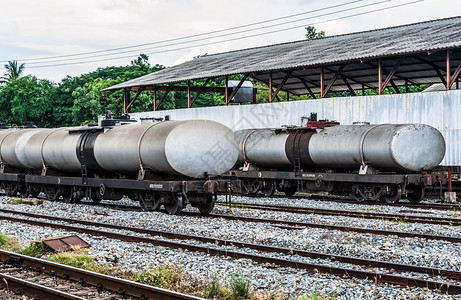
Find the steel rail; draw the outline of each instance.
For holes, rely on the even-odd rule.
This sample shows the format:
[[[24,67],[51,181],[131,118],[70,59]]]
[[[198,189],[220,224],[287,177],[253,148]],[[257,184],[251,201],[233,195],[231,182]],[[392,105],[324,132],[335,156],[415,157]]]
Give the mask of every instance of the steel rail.
[[[159,246],[164,246],[176,249],[185,249],[205,253],[212,255],[231,257],[235,259],[251,259],[257,262],[266,263],[271,263],[282,266],[305,269],[316,272],[325,272],[341,276],[349,276],[363,279],[367,279],[382,283],[389,283],[407,286],[427,287],[431,289],[437,289],[447,293],[456,294],[461,294],[461,286],[443,282],[420,279],[345,268],[341,268],[270,257],[259,255],[242,253],[225,249],[223,250],[177,242],[136,236],[80,227],[75,227],[68,225],[4,216],[0,216],[0,219],[4,219],[16,222],[21,222],[36,225],[57,228],[74,231],[132,242],[147,243]],[[342,261],[342,260],[365,265],[374,264],[378,266],[396,267],[400,270],[407,271],[423,272],[427,274],[445,276],[452,279],[461,279],[461,272],[455,271],[407,265],[400,265],[391,263],[346,257],[291,249],[266,246],[231,241],[221,240],[224,244],[251,248],[267,252],[276,252],[280,251],[285,254],[297,254],[301,256],[314,257]],[[91,223],[92,226],[101,226],[108,225],[115,228],[129,230],[133,231],[137,230],[148,231],[144,229],[135,228],[96,222],[82,221],[81,223]],[[181,238],[187,238],[187,235],[168,233],[163,232],[170,237]],[[194,239],[206,241],[210,241],[210,239],[203,237],[192,236]],[[211,239],[211,243],[217,241],[216,239]],[[80,223],[80,220],[74,220],[74,222]],[[59,219],[58,217],[51,217]]]
[[[455,237],[440,235],[435,235],[397,231],[374,229],[358,227],[353,227],[337,225],[323,224],[308,222],[299,222],[274,219],[267,219],[250,217],[229,215],[211,214],[204,216],[198,213],[188,212],[182,212],[183,215],[202,217],[221,218],[231,220],[236,220],[249,222],[274,224],[278,227],[291,230],[295,230],[305,228],[316,228],[349,232],[354,232],[365,233],[388,236],[394,236],[414,238],[422,238],[432,240],[441,240],[456,243],[461,243],[461,237]],[[73,219],[50,216],[5,209],[0,208],[0,212],[17,214],[30,217],[41,218],[45,217],[51,220],[63,221],[72,223]],[[82,224],[86,223],[89,225],[93,222],[89,221],[79,220]]]
[[[435,240],[442,240],[457,243],[461,243],[461,238],[441,235],[432,235],[416,233],[412,233],[397,231],[384,230],[355,227],[342,226],[338,225],[322,224],[307,222],[301,222],[289,221],[274,219],[263,219],[250,217],[215,214],[209,214],[205,217],[222,218],[232,220],[237,220],[249,222],[279,224],[283,224],[287,226],[280,226],[278,227],[289,229],[302,229],[306,227],[352,232],[368,233],[388,236],[393,235],[401,237],[420,238]],[[196,213],[182,212],[182,214],[192,216],[200,216]]]
[[[424,273],[430,275],[437,275],[444,276],[451,279],[461,280],[461,272],[450,270],[441,269],[412,265],[392,263],[390,262],[356,258],[326,253],[315,252],[311,251],[298,250],[290,248],[276,247],[230,240],[200,236],[183,234],[171,232],[133,227],[97,222],[51,216],[37,214],[18,212],[19,214],[36,218],[42,218],[69,223],[108,228],[113,229],[131,231],[138,233],[177,239],[195,240],[220,246],[234,246],[240,248],[247,248],[265,252],[276,252],[291,255],[297,255],[305,257],[326,259],[343,262],[374,267],[382,267],[397,270]],[[16,213],[12,209],[10,213]],[[5,212],[5,210],[0,210],[0,212]]]
[[[115,277],[86,270],[49,261],[37,258],[19,254],[3,250],[0,250],[0,260],[17,267],[23,267],[35,269],[48,274],[62,277],[68,279],[81,282],[82,280],[86,283],[97,287],[103,289],[114,291],[122,295],[127,295],[144,299],[155,299],[168,300],[187,299],[194,300],[203,299],[197,297],[139,283]]]
[[[340,199],[329,196],[325,196],[315,195],[309,196],[295,195],[291,196],[283,195],[275,195],[267,196],[260,194],[244,194],[238,193],[232,195],[236,196],[240,196],[252,198],[263,198],[286,199],[301,199],[318,200],[334,202],[341,203],[362,205],[373,206],[383,206],[400,207],[415,208],[426,209],[449,210],[456,210],[461,209],[461,202],[454,204],[426,203],[428,204],[419,203],[417,204],[407,203],[397,203],[391,204],[385,203],[378,201],[361,201],[346,199]],[[219,193],[225,197],[226,193]],[[219,203],[226,203],[220,201]]]
[[[440,217],[432,217],[416,216],[400,214],[391,214],[371,212],[348,211],[340,210],[299,207],[293,207],[282,205],[270,205],[254,203],[236,202],[232,202],[232,206],[242,208],[257,209],[271,211],[281,211],[286,212],[308,214],[327,215],[351,217],[392,221],[401,221],[411,223],[434,224],[438,225],[461,226],[461,219]]]
[[[9,290],[11,290],[18,294],[26,295],[35,298],[54,300],[70,299],[71,300],[82,300],[87,299],[72,294],[55,289],[20,278],[2,273],[0,273],[0,285]]]

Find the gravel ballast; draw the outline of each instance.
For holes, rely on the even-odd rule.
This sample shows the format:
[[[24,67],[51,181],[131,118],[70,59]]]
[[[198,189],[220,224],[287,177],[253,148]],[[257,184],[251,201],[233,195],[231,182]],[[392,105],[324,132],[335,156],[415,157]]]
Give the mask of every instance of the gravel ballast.
[[[45,201],[41,206],[3,204],[0,207],[28,212],[130,226],[253,243],[364,258],[456,270],[461,270],[461,260],[459,256],[461,244],[440,241],[356,233],[322,229],[307,228],[299,230],[288,230],[262,223],[254,223],[202,217],[180,216],[171,216],[161,212],[145,212],[121,210],[84,205]],[[330,274],[309,273],[304,270],[278,267],[256,263],[247,259],[235,260],[223,257],[215,257],[199,253],[156,246],[126,242],[83,234],[77,234],[92,245],[89,254],[95,256],[103,264],[114,265],[136,272],[163,265],[177,265],[185,272],[199,279],[205,279],[217,274],[225,282],[229,282],[230,277],[237,273],[250,277],[255,290],[270,292],[281,289],[289,298],[294,299],[310,291],[317,291],[324,295],[334,295],[340,299],[370,298],[377,299],[432,297],[436,299],[461,299],[461,295],[451,296],[419,288],[404,288],[390,285],[376,284],[366,280],[339,278]],[[232,213],[239,215],[305,222],[315,222],[348,226],[455,236],[461,236],[461,229],[457,227],[425,224],[409,224],[375,220],[360,219],[347,217],[310,215],[242,209],[234,209]],[[0,221],[0,232],[15,237],[25,245],[37,238],[72,234],[67,231],[4,221]],[[311,201],[330,209],[349,209],[342,203],[302,199],[305,206]],[[345,264],[301,257],[294,257],[295,260],[340,266]],[[227,208],[220,206],[213,212],[230,213]],[[258,253],[249,249],[232,249],[241,252]],[[290,199],[285,205],[301,206]],[[257,201],[269,201],[280,204],[282,200],[275,199]],[[237,200],[234,196],[235,201],[255,201],[245,197]],[[447,212],[438,211],[437,214],[447,216]],[[361,209],[360,205],[351,204],[357,209]],[[266,255],[282,257],[276,253]],[[356,269],[361,267],[349,266]],[[115,264],[113,257],[117,257]]]

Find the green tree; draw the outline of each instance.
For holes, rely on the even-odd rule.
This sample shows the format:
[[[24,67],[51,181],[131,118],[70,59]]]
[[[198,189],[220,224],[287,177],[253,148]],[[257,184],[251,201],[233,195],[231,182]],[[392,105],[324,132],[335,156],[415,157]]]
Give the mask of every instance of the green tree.
[[[26,76],[9,80],[4,87],[0,89],[0,120],[9,124],[21,125],[26,121],[33,121],[38,127],[46,127],[51,123],[53,116],[52,112],[53,110],[55,95],[55,87],[51,81],[39,79],[33,76]]]
[[[8,72],[4,74],[5,76],[0,78],[0,83],[5,83],[13,79],[16,79],[20,77],[24,71],[25,67],[25,64],[23,63],[19,65],[17,61],[8,61],[8,63],[4,65],[4,66],[7,71]]]
[[[317,29],[313,26],[307,26],[306,28],[305,26],[306,32],[305,36],[307,40],[316,39],[325,37],[325,32],[323,31],[317,31]]]
[[[54,113],[59,116],[56,122],[53,126],[62,126],[77,125],[83,122],[92,122],[96,121],[98,116],[104,113],[108,109],[117,114],[122,113],[123,107],[123,91],[119,90],[114,92],[104,92],[101,90],[114,85],[123,82],[163,69],[165,67],[158,64],[151,66],[147,55],[142,54],[137,58],[132,60],[130,65],[126,66],[99,68],[95,71],[75,77],[67,77],[57,86],[57,104],[54,109]],[[152,110],[153,98],[152,91],[142,93],[132,107],[132,111],[137,111]],[[170,94],[167,100],[173,96]]]

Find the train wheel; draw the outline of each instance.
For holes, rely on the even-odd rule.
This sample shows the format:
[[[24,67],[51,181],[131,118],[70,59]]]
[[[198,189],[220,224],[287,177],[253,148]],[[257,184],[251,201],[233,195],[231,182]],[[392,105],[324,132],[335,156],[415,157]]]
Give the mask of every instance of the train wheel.
[[[17,195],[18,191],[18,186],[16,184],[12,183],[5,183],[4,185],[4,189],[6,196],[11,197],[13,197]]]
[[[391,185],[390,188],[390,193],[385,195],[382,195],[380,199],[382,200],[380,201],[390,204],[394,204],[398,202],[399,202],[400,198],[401,198],[402,192],[400,185]]]
[[[145,193],[140,193],[135,196],[135,197],[139,202],[140,206],[143,211],[153,211],[158,210],[161,204],[161,195],[155,193],[151,194]]]
[[[297,191],[297,187],[296,186],[292,186],[288,188],[282,190],[285,194],[286,196],[290,197],[294,195]]]
[[[38,197],[38,196],[41,192],[41,191],[40,187],[31,185],[29,185],[27,189],[27,195],[32,197],[34,198]]]
[[[264,183],[264,187],[259,190],[264,194],[264,195],[268,197],[273,195],[274,194],[276,189],[275,185],[275,181],[265,181]]]
[[[206,215],[208,214],[214,209],[215,201],[213,194],[206,194],[202,196],[197,196],[199,197],[201,201],[199,203],[197,207],[202,215]]]
[[[423,200],[425,195],[425,190],[423,186],[419,185],[415,185],[410,188],[409,187],[409,191],[407,195],[407,198],[411,203],[416,204]]]
[[[361,193],[356,191],[356,192],[353,193],[353,196],[355,200],[359,202],[363,202],[365,200],[361,194]]]
[[[168,203],[165,203],[164,206],[169,215],[174,215],[179,214],[182,210],[184,205],[184,201],[182,196],[179,196],[174,193],[171,193],[169,198],[170,198]]]
[[[61,188],[61,195],[65,203],[74,203],[76,202],[73,196],[72,188]]]
[[[51,187],[47,186],[49,187],[45,187],[44,192],[48,201],[54,201],[58,200],[61,194],[61,189],[55,187]]]

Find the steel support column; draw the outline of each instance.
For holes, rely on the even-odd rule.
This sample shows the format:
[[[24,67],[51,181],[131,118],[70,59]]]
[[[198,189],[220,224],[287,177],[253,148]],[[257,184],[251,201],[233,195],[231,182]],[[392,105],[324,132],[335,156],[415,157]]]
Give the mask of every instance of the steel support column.
[[[450,84],[451,82],[451,77],[450,79],[451,74],[450,65],[450,49],[447,49],[446,52],[446,89],[449,90],[450,90],[451,86]]]
[[[157,104],[157,96],[156,98],[157,94],[156,92],[157,90],[156,85],[154,85],[153,90],[153,110],[156,111],[157,107],[156,102]]]
[[[125,114],[128,113],[128,105],[130,101],[130,90],[129,88],[125,88],[124,90],[123,105],[123,110]]]
[[[225,104],[227,107],[229,99],[228,96],[229,96],[228,93],[228,77],[226,74],[225,79]]]
[[[324,76],[323,67],[322,65],[320,72],[320,98],[323,98],[324,84]]]
[[[272,89],[272,71],[269,71],[269,102],[271,103],[273,98],[272,93],[273,92]]]
[[[382,72],[381,59],[379,59],[378,62],[378,90],[380,96],[382,92]]]
[[[188,108],[190,108],[192,104],[191,102],[191,98],[190,91],[191,84],[190,80],[188,81],[187,82],[187,96],[188,104]]]

